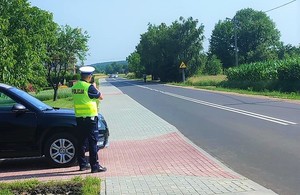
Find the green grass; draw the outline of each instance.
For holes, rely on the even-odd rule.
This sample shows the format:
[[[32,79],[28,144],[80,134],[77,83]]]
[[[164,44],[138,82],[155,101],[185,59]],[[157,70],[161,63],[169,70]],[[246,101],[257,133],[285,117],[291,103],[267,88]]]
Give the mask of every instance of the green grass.
[[[201,75],[201,76],[189,77],[185,83],[182,82],[178,83],[170,83],[168,84],[179,86],[191,86],[196,88],[217,91],[229,92],[241,94],[254,95],[258,95],[271,97],[283,99],[298,100],[300,100],[300,93],[298,92],[293,92],[287,93],[289,92],[271,91],[266,91],[268,90],[260,91],[255,91],[251,89],[245,90],[240,89],[228,88],[220,87],[221,83],[227,80],[226,76],[224,75],[220,75],[212,76]]]
[[[53,107],[62,108],[74,108],[73,99],[72,97],[69,97],[65,98],[61,98],[56,100],[56,101],[50,100],[42,101],[45,103]]]
[[[47,89],[49,90],[44,90],[38,93],[31,93],[31,95],[35,96],[37,98],[42,101],[51,100],[53,100],[54,90],[52,89]],[[62,89],[58,89],[58,98],[66,98],[71,96],[71,88],[60,88]]]
[[[7,183],[0,183],[0,195],[4,195],[25,194],[66,194],[91,195],[100,194],[101,179],[94,177],[88,176],[84,178],[78,177],[72,178],[71,180],[63,181],[56,181],[42,182],[34,179],[34,180],[19,181]]]
[[[83,187],[82,190],[84,195],[93,195],[100,194],[100,191],[101,179],[94,177],[89,176],[84,179],[80,178],[82,177],[78,177],[74,178],[75,181],[79,181],[83,183]]]
[[[300,100],[300,93],[298,92],[285,93],[276,91],[266,91],[258,92],[249,90],[233,89],[224,88],[220,87],[212,86],[195,86],[195,88],[211,90],[216,91],[230,92],[234,93],[250,95],[257,95],[270,97],[284,99],[296,100]]]

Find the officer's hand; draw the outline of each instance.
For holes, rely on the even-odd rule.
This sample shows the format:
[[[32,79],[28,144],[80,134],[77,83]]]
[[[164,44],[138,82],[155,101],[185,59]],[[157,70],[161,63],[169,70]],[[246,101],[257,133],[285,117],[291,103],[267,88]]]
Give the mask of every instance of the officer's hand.
[[[103,96],[102,94],[99,96],[99,100],[103,100]]]

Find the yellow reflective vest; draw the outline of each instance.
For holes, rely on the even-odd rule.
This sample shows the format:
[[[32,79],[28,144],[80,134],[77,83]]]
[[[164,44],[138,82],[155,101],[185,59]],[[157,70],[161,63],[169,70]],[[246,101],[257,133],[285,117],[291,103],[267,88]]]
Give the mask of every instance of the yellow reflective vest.
[[[96,116],[98,115],[97,108],[97,104],[95,100],[96,99],[90,99],[90,97],[88,95],[88,88],[89,88],[91,84],[85,81],[78,81],[72,88],[72,94],[74,102],[75,114],[76,117],[91,117]]]

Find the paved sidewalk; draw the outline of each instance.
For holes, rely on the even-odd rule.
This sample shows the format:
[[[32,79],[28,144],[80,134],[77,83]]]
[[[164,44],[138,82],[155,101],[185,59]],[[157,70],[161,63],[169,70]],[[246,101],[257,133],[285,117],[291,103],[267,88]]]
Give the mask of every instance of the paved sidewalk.
[[[100,151],[100,162],[109,169],[106,173],[97,173],[103,180],[101,194],[116,195],[122,194],[123,195],[128,194],[132,195],[139,194],[180,194],[187,195],[204,194],[202,195],[213,194],[234,195],[238,194],[245,195],[260,195],[275,194],[275,193],[236,173],[222,164],[200,148],[195,145],[181,134],[174,126],[168,123],[135,101],[105,80],[101,80],[100,88],[105,100],[100,103],[101,111],[109,125],[110,131],[110,143],[109,147]]]

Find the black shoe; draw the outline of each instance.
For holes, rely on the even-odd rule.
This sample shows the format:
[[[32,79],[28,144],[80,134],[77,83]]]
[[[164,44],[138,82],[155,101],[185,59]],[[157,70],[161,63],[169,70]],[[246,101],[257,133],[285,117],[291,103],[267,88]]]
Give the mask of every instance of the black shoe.
[[[94,170],[91,170],[91,173],[104,172],[108,169],[105,167],[99,166],[99,168]]]
[[[79,171],[85,171],[91,169],[91,168],[90,164],[88,164],[82,167],[80,167]]]

